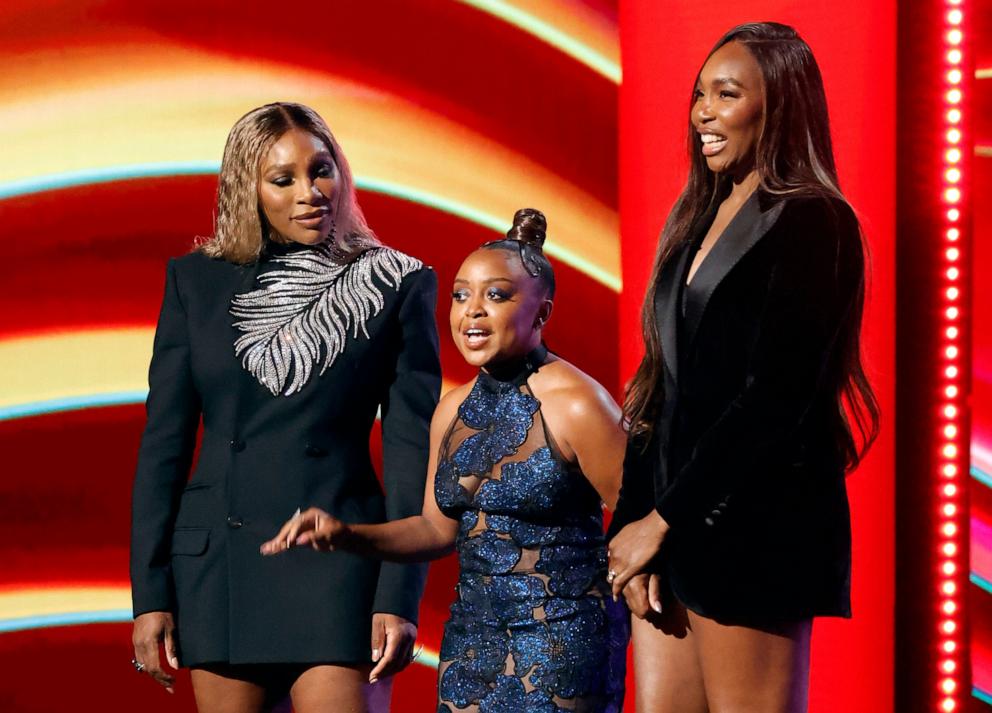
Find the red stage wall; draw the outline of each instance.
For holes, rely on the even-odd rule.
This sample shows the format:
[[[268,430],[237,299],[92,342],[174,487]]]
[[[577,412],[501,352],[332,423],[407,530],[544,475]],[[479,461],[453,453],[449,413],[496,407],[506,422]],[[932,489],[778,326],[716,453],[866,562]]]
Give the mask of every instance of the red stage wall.
[[[684,145],[690,89],[708,50],[725,31],[742,22],[772,20],[794,25],[812,47],[825,78],[842,187],[861,217],[871,249],[872,271],[865,344],[870,370],[885,415],[884,430],[864,466],[849,478],[854,530],[853,621],[819,620],[815,626],[810,710],[814,713],[883,713],[893,710],[894,498],[894,276],[895,136],[894,132],[896,19],[894,0],[828,3],[788,2],[657,2],[632,0],[621,5],[620,26],[624,76],[620,93],[620,179],[621,241],[624,287],[621,297],[621,377],[625,382],[632,374],[641,355],[639,312],[660,229],[684,179],[687,167]]]

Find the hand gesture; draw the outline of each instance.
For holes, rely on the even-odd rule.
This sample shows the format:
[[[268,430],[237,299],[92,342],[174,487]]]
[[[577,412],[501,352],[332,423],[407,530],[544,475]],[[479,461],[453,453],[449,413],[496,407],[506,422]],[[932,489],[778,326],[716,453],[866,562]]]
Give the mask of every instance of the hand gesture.
[[[286,522],[275,537],[262,545],[260,550],[263,555],[275,555],[294,546],[309,546],[318,551],[331,551],[340,545],[349,531],[344,523],[317,508],[310,508],[303,512],[299,512]]]
[[[372,635],[371,639],[372,659],[376,664],[369,676],[369,682],[374,683],[383,677],[391,676],[401,671],[415,659],[417,654],[413,650],[417,634],[417,627],[413,624],[400,616],[386,613],[374,613],[372,621]]]

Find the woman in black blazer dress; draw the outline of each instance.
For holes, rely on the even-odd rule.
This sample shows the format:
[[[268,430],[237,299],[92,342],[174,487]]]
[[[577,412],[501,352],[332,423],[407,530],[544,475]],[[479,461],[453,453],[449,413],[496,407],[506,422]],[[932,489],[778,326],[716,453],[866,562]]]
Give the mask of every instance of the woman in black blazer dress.
[[[856,465],[877,430],[878,409],[860,362],[859,337],[864,297],[864,250],[858,220],[838,189],[821,76],[808,46],[791,28],[771,22],[736,27],[717,43],[698,76],[691,103],[689,145],[692,166],[687,185],[666,223],[644,312],[645,357],[629,387],[624,410],[630,430],[621,496],[611,530],[610,577],[639,617],[634,633],[639,711],[795,713],[806,709],[810,625],[814,616],[850,616],[850,522],[844,472]]]
[[[436,276],[418,260],[381,245],[364,222],[344,155],[319,115],[298,104],[273,104],[254,110],[238,121],[228,139],[220,176],[215,236],[193,253],[170,261],[149,376],[150,392],[133,493],[131,572],[135,625],[135,666],[171,689],[173,680],[158,659],[162,641],[171,667],[190,666],[199,710],[263,711],[291,690],[296,711],[366,711],[388,707],[388,681],[371,687],[367,680],[393,674],[409,662],[426,567],[390,564],[343,553],[328,556],[301,549],[277,560],[261,558],[258,546],[297,509],[318,506],[344,519],[371,523],[420,513],[426,475],[429,421],[439,395],[440,371],[435,320]],[[381,412],[384,494],[370,460],[368,435]],[[203,429],[196,466],[189,478],[200,423]]]

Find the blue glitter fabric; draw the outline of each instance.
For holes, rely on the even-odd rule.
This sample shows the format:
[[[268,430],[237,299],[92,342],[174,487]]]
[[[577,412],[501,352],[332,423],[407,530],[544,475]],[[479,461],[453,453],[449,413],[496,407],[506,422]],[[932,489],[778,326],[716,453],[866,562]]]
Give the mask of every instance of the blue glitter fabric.
[[[622,708],[629,620],[625,606],[613,602],[605,581],[606,561],[599,496],[578,469],[562,460],[540,415],[540,404],[525,382],[531,372],[525,369],[511,381],[499,381],[481,372],[444,440],[435,479],[435,496],[441,511],[460,522],[456,545],[461,567],[457,595],[446,624],[440,653],[438,713],[556,713],[560,711],[619,713]]]

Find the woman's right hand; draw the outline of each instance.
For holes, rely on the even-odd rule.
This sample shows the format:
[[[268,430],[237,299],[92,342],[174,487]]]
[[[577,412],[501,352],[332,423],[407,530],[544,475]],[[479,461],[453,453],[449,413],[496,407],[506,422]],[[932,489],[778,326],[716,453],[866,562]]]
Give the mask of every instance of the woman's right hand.
[[[658,614],[662,613],[660,590],[660,576],[656,573],[643,573],[632,577],[623,591],[628,607],[632,614],[641,619],[648,619],[651,615],[652,610]]]
[[[310,508],[304,512],[298,513],[285,523],[276,536],[262,545],[260,550],[263,555],[275,555],[294,546],[310,546],[317,551],[331,551],[342,544],[345,537],[350,531],[346,524],[317,508]]]
[[[150,676],[170,693],[174,693],[175,677],[164,670],[160,662],[160,644],[164,643],[166,658],[172,669],[178,669],[179,665],[177,653],[174,617],[170,612],[155,611],[138,615],[134,621],[132,637],[135,661],[142,666],[139,670]]]

